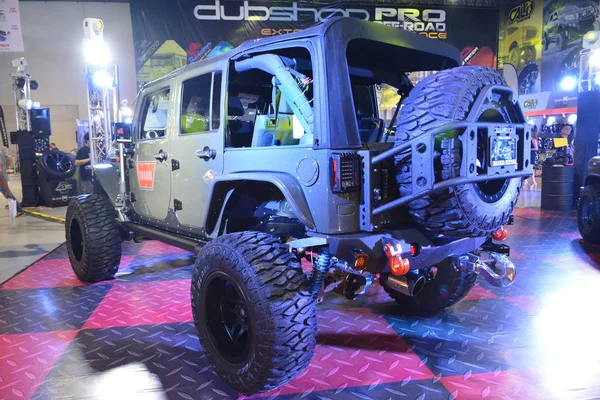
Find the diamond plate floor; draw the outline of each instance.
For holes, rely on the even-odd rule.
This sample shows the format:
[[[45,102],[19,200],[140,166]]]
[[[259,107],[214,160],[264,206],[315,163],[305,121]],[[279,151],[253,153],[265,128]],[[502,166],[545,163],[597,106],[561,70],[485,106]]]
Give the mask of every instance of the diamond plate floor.
[[[596,313],[600,298],[600,248],[580,243],[573,214],[555,214],[529,208],[517,209],[509,239],[518,273],[516,284],[506,289],[496,289],[481,281],[465,300],[445,312],[425,317],[398,314],[386,294],[378,289],[351,303],[333,295],[318,307],[319,331],[318,346],[311,364],[297,379],[272,392],[253,398],[319,399],[600,399],[600,320]],[[215,375],[201,350],[192,321],[189,300],[189,280],[193,258],[189,253],[152,241],[140,244],[126,243],[117,279],[93,285],[82,285],[72,275],[64,245],[0,287],[0,399],[84,399],[88,398],[209,399],[243,399]]]

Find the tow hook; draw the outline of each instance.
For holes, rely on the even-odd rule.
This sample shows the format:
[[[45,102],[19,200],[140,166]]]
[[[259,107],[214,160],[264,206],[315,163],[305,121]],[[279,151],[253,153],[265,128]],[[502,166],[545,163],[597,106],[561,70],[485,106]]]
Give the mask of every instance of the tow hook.
[[[455,265],[459,268],[475,272],[482,276],[490,285],[497,287],[508,287],[513,283],[516,277],[516,267],[506,256],[496,253],[491,252],[487,253],[490,258],[489,260],[483,260],[478,256],[471,254],[466,254],[458,257]]]

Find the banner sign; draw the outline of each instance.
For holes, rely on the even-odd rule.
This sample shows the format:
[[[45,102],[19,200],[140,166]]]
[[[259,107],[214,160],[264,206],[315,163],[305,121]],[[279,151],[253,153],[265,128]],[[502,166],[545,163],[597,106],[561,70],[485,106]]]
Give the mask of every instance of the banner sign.
[[[230,50],[244,41],[296,32],[322,22],[331,16],[342,16],[358,18],[414,32],[436,40],[442,40],[460,49],[465,64],[489,66],[495,68],[497,63],[498,10],[468,9],[436,6],[407,8],[382,5],[350,3],[333,4],[322,1],[208,0],[132,0],[130,4],[132,16],[138,78],[139,85],[154,80],[177,68]]]
[[[24,50],[19,10],[19,5],[18,0],[2,0],[0,3],[0,52],[23,52]]]
[[[516,89],[519,95],[540,92],[540,84],[542,56],[542,31],[541,27],[543,0],[526,0],[501,11],[498,59],[498,67],[502,69],[510,69],[509,65],[513,67],[517,74],[518,83]]]
[[[577,93],[578,89],[577,83],[579,76],[579,54],[582,48],[582,38],[588,31],[600,29],[598,21],[599,15],[598,1],[580,0],[571,0],[567,2],[562,0],[550,0],[544,2],[543,13],[543,38],[542,42],[543,52],[543,59],[542,68],[543,72],[541,84],[542,90],[549,91],[565,91]]]

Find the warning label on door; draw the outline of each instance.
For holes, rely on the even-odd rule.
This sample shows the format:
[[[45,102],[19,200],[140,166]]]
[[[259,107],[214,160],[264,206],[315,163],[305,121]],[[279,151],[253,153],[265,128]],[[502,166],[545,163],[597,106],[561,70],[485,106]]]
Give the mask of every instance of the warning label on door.
[[[141,189],[148,190],[154,190],[155,169],[156,163],[154,162],[136,162],[136,168],[138,180],[139,185]]]

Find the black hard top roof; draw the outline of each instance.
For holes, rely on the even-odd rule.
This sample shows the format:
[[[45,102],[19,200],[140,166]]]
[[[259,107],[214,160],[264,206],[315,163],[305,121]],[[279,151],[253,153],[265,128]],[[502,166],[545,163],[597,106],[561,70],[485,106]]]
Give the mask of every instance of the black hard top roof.
[[[437,39],[430,39],[422,35],[368,21],[347,17],[334,17],[323,22],[298,32],[247,41],[230,51],[220,55],[193,63],[172,72],[159,79],[144,86],[145,87],[171,78],[185,72],[227,59],[234,60],[244,53],[268,45],[298,39],[316,37],[321,36],[332,40],[344,42],[353,39],[368,39],[416,51],[412,54],[422,54],[428,60],[421,60],[414,56],[402,63],[405,71],[434,70],[451,67],[460,65],[461,59],[458,49]],[[433,59],[440,62],[432,63],[431,68],[420,69],[420,65],[431,63]]]

